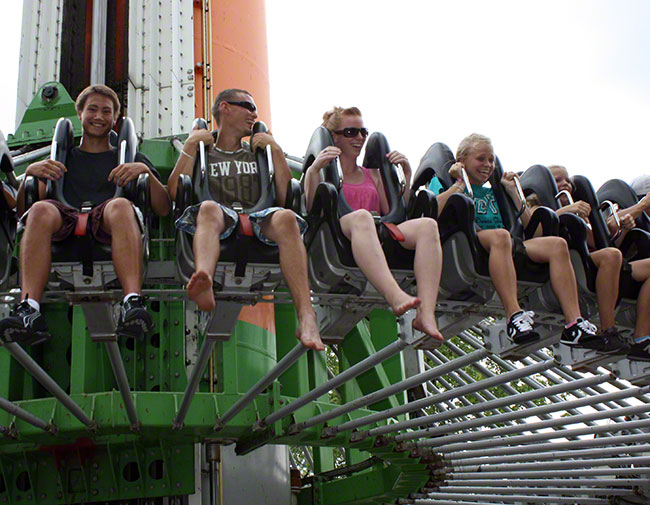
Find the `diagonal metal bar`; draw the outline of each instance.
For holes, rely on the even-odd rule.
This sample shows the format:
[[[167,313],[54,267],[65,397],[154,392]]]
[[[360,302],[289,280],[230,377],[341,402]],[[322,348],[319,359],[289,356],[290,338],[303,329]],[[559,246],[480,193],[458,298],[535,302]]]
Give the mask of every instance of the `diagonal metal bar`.
[[[514,463],[509,464],[487,465],[476,465],[463,467],[463,472],[488,472],[495,471],[506,472],[510,471],[515,472],[541,470],[561,470],[581,468],[589,468],[606,466],[609,467],[630,466],[634,465],[645,466],[650,466],[650,456],[642,456],[640,457],[600,458],[594,459],[542,462]]]
[[[302,396],[256,423],[253,429],[262,429],[267,426],[286,416],[315,399],[365,371],[373,367],[399,352],[408,345],[405,341],[398,339],[377,352],[354,365],[330,380],[318,386],[308,393]]]
[[[557,431],[538,433],[530,435],[521,435],[508,437],[500,439],[499,442],[505,446],[513,446],[521,444],[529,444],[541,440],[549,440],[557,438],[561,438],[576,437],[584,435],[594,435],[619,431],[650,427],[650,420],[645,419],[637,421],[628,421],[624,423],[608,424],[604,425],[590,426],[562,431]],[[477,450],[483,448],[494,447],[495,441],[491,439],[467,444],[465,441],[442,446],[436,450],[443,452],[454,452],[467,449]],[[439,441],[434,440],[422,440],[414,444],[418,447],[437,446]]]
[[[25,410],[6,399],[0,396],[0,408],[30,424],[36,427],[53,434],[56,433],[56,428],[52,425],[42,420],[31,413]]]
[[[139,431],[141,424],[138,418],[134,403],[131,394],[128,379],[117,341],[106,341],[105,344],[113,372],[116,379],[119,390],[133,431]]]
[[[393,385],[371,393],[321,414],[313,417],[303,422],[290,426],[289,433],[294,434],[304,429],[343,415],[349,412],[366,406],[372,404],[427,381],[443,375],[478,360],[482,359],[488,355],[487,350],[478,350],[469,354],[440,366],[431,369],[401,381]]]
[[[650,405],[644,404],[639,406],[614,409],[608,411],[560,418],[532,423],[524,425],[510,426],[502,428],[494,428],[490,430],[480,431],[447,436],[442,439],[425,440],[422,444],[431,447],[436,447],[455,444],[459,442],[465,442],[487,438],[494,438],[505,435],[538,429],[553,428],[558,426],[574,424],[589,420],[611,419],[616,417],[629,416],[650,411]],[[616,423],[622,429],[626,429],[627,423]]]
[[[468,458],[450,459],[450,464],[455,468],[467,466],[484,465],[503,464],[530,461],[559,460],[569,458],[576,459],[580,458],[585,459],[594,459],[610,455],[633,454],[639,454],[650,453],[650,444],[642,444],[640,445],[629,445],[608,447],[595,449],[558,451],[542,453],[533,452],[533,454],[501,456],[492,456]]]
[[[549,360],[546,362],[540,363],[532,366],[519,369],[485,380],[480,383],[471,384],[450,390],[434,398],[426,398],[397,407],[373,414],[335,426],[329,427],[324,430],[329,435],[333,435],[340,432],[357,428],[374,422],[392,417],[437,403],[447,398],[455,398],[458,396],[503,383],[515,380],[523,376],[530,375],[554,366],[554,360]],[[402,426],[406,422],[390,425],[391,428],[398,425]],[[419,420],[414,418],[413,423]]]
[[[546,495],[509,495],[507,498],[508,502],[520,502],[529,504],[538,503],[546,505],[551,503],[556,504],[568,504],[573,505],[577,502],[575,497],[565,497]],[[456,500],[467,499],[470,497],[465,494],[449,493],[444,493],[437,492],[428,494],[432,500],[427,499],[423,500],[415,500],[416,505],[440,505],[439,499],[447,499]],[[503,503],[505,497],[498,495],[472,493],[471,498],[478,500],[486,500],[493,503]],[[609,499],[597,498],[580,497],[580,505],[610,505]],[[545,490],[539,490],[540,493]],[[453,503],[459,503],[454,501]]]
[[[419,418],[422,424],[430,424],[443,422],[462,414],[465,415],[473,414],[476,410],[496,410],[506,405],[521,404],[527,401],[542,398],[576,389],[588,384],[600,383],[609,381],[611,376],[605,375],[600,375],[569,383],[564,383],[544,389],[540,389],[503,398],[498,399],[481,405],[474,405],[470,407],[461,408],[451,412],[445,412]],[[403,441],[410,440],[430,435],[428,429],[396,435],[396,441]]]
[[[468,494],[472,494],[476,493],[480,494],[485,493],[485,494],[498,493],[506,495],[517,494],[533,494],[542,492],[551,495],[559,494],[586,495],[602,495],[605,491],[597,488],[593,489],[585,487],[545,487],[542,489],[536,489],[532,487],[502,487],[503,482],[495,482],[495,487],[483,486],[446,486],[441,488],[439,492],[450,493],[454,493],[463,492]],[[608,489],[606,492],[608,496],[616,496],[634,495],[635,491],[632,489]],[[572,481],[566,483],[574,485]],[[414,495],[415,499],[421,495]],[[427,494],[421,494],[424,498]],[[518,481],[510,481],[515,483]]]
[[[15,343],[5,343],[4,346],[17,361],[47,390],[54,396],[80,421],[91,430],[97,429],[97,423],[91,419],[53,379],[34,361],[30,355],[25,352],[19,344]]]
[[[648,433],[642,433],[640,434],[620,435],[608,437],[600,437],[589,439],[581,439],[564,442],[555,442],[526,445],[522,446],[489,448],[477,450],[464,450],[461,452],[447,454],[445,457],[453,461],[455,458],[478,458],[486,456],[495,456],[518,455],[529,453],[537,454],[549,451],[559,451],[581,449],[588,447],[605,447],[640,443],[648,442]],[[627,447],[623,447],[620,452],[626,452]],[[629,445],[629,449],[635,448],[635,445]]]
[[[256,397],[274,381],[297,361],[309,349],[299,343],[288,353],[263,377],[241,398],[222,416],[218,418],[214,428],[217,431],[225,427],[227,423],[249,404]]]
[[[199,381],[206,367],[208,361],[216,342],[216,338],[211,338],[206,335],[199,352],[197,361],[191,373],[178,410],[173,420],[172,425],[173,429],[179,430],[183,427],[185,418],[189,410],[190,405],[198,387]]]
[[[486,425],[488,420],[491,426],[510,420],[534,417],[539,417],[540,415],[570,408],[575,408],[589,406],[596,402],[602,402],[622,398],[641,395],[650,391],[650,386],[642,388],[631,388],[626,391],[620,391],[604,395],[584,398],[567,402],[564,404],[553,404],[541,406],[529,409],[490,416],[489,418],[477,419],[465,422],[444,425],[419,431],[420,435],[429,436],[439,436],[446,433],[462,431],[472,428]],[[522,431],[530,431],[532,423],[522,428]],[[574,419],[582,416],[581,414],[577,416],[567,417],[564,419]]]

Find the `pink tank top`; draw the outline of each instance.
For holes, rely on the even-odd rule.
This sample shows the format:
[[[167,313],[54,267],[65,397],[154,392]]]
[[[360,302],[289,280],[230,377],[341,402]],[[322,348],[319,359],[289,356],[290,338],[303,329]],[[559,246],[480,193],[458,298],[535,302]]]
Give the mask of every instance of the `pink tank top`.
[[[344,196],[350,207],[354,210],[365,209],[372,212],[373,211],[380,213],[381,209],[378,191],[376,186],[367,168],[361,167],[364,173],[364,179],[362,183],[358,184],[354,184],[343,182],[342,187]]]

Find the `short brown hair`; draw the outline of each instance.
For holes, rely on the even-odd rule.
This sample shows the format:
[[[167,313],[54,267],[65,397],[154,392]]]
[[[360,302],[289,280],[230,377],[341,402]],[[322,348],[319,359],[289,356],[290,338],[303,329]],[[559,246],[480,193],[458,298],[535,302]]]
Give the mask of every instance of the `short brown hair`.
[[[218,126],[220,122],[219,106],[221,102],[234,100],[238,97],[236,95],[240,93],[246,94],[252,98],[252,94],[244,89],[230,88],[222,91],[218,94],[212,106],[211,112]]]
[[[323,119],[322,126],[326,127],[331,133],[333,133],[340,129],[341,122],[344,115],[358,116],[362,116],[360,109],[356,107],[349,107],[345,109],[341,107],[335,106],[334,108],[328,111],[323,114]]]
[[[88,98],[91,94],[95,93],[109,97],[113,103],[114,117],[117,117],[120,111],[120,102],[118,97],[114,90],[109,87],[102,84],[96,84],[86,87],[78,96],[75,105],[77,112],[81,112],[83,109]]]

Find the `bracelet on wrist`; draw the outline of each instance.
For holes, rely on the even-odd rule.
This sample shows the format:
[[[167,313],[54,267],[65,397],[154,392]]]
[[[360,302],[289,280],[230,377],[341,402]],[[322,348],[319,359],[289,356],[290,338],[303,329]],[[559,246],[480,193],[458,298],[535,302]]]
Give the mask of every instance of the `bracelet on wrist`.
[[[183,155],[192,160],[196,157],[189,154],[183,150],[182,151],[181,149],[180,154]]]

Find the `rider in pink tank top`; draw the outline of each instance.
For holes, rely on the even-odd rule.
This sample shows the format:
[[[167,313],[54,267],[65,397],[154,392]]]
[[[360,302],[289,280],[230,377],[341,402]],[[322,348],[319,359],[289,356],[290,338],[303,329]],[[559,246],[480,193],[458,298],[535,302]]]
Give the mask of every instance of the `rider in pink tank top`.
[[[342,186],[344,196],[346,201],[353,210],[365,209],[371,212],[375,211],[381,213],[379,196],[377,188],[370,174],[368,169],[364,167],[360,167],[364,173],[364,180],[359,184],[354,184],[343,181]]]

